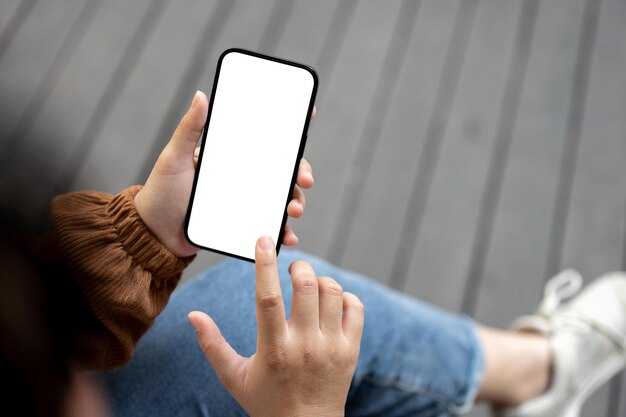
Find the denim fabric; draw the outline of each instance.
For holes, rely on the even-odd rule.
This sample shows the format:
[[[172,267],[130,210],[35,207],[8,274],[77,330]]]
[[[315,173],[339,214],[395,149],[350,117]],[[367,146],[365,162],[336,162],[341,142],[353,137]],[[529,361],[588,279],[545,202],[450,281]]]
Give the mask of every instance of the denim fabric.
[[[358,295],[365,305],[365,324],[358,364],[346,405],[346,416],[445,416],[465,412],[471,407],[482,377],[484,363],[475,323],[465,317],[450,314],[381,285],[363,276],[342,270],[316,258],[297,251],[283,250],[278,258],[282,290],[288,313],[291,305],[291,282],[286,268],[296,259],[304,259],[311,263],[319,276],[332,276],[347,290]],[[115,416],[242,416],[246,414],[222,386],[197,345],[195,333],[186,318],[188,311],[203,310],[215,320],[225,337],[240,354],[250,356],[255,350],[257,332],[255,318],[255,272],[253,263],[227,259],[174,292],[167,307],[139,343],[132,361],[126,366],[103,375]]]

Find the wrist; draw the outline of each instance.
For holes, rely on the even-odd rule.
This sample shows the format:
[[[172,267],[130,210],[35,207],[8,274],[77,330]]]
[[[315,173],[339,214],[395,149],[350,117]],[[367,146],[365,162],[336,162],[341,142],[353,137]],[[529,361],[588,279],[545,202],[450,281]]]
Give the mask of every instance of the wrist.
[[[154,214],[154,210],[150,210],[150,206],[155,206],[155,204],[151,199],[151,193],[146,194],[145,187],[134,196],[134,204],[135,210],[147,229],[160,243],[166,249],[174,255],[180,258],[186,258],[195,255],[199,250],[189,244],[184,237],[182,231],[182,223],[180,228],[171,226],[174,222],[170,219]]]

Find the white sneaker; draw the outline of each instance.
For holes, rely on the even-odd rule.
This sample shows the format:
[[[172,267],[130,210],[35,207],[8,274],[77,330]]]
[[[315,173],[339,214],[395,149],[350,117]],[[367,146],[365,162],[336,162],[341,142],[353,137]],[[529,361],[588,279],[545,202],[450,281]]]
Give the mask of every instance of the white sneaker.
[[[626,360],[626,274],[619,272],[604,275],[589,285],[583,292],[566,303],[562,304],[564,300],[574,296],[582,286],[582,278],[579,273],[573,270],[565,270],[550,280],[545,287],[543,300],[535,315],[520,318],[513,323],[513,328],[520,331],[540,332],[549,336],[554,359],[551,386],[544,394],[517,407],[494,410],[495,415],[503,417],[578,417],[583,404],[590,395],[624,367]]]

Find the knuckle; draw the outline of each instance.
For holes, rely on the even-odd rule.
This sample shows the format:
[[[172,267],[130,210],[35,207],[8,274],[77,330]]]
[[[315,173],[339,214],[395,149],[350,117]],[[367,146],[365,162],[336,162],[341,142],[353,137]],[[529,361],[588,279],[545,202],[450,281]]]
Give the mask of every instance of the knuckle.
[[[325,294],[339,296],[343,295],[343,290],[340,284],[335,280],[329,277],[321,277],[318,279],[320,291],[324,292]]]
[[[340,351],[340,350],[334,347],[330,347],[328,351],[328,361],[335,366],[340,366],[345,360],[344,356]]]
[[[318,362],[318,354],[314,346],[309,344],[305,344],[302,348],[300,355],[302,363],[307,367],[315,366]]]
[[[286,353],[283,349],[276,348],[271,350],[266,357],[266,366],[271,370],[275,371],[282,372],[289,368],[289,360]]]
[[[327,363],[325,360],[325,354],[323,340],[319,339],[317,336],[309,334],[301,334],[298,338],[297,342],[292,346],[293,360],[299,366],[304,369],[317,369]]]
[[[188,115],[184,115],[181,119],[178,125],[178,129],[182,132],[187,132],[198,133],[201,131],[202,127],[198,126],[194,126],[194,123],[188,119]]]
[[[258,304],[262,309],[269,310],[274,310],[278,308],[282,305],[282,296],[277,293],[268,293],[266,294],[262,294],[258,296]]]
[[[317,279],[314,275],[309,272],[302,272],[293,278],[293,282],[294,290],[305,294],[312,294],[318,292],[318,283]]]

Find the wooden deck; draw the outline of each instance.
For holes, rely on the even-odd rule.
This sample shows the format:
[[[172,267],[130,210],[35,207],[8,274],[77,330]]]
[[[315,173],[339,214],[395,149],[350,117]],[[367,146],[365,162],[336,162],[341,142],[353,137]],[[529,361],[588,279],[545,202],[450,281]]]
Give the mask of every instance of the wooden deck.
[[[233,45],[308,63],[319,71],[318,117],[311,129],[305,156],[313,163],[317,186],[309,193],[306,217],[292,223],[301,238],[301,248],[443,307],[468,314],[489,325],[503,326],[536,306],[545,280],[564,266],[578,268],[589,281],[605,271],[626,268],[626,1],[622,0],[403,0],[297,0],[201,0],[181,2],[170,0],[2,0],[0,10],[0,176],[40,191],[23,202],[24,210],[43,220],[50,196],[62,191],[89,188],[115,192],[133,183],[142,183],[196,89],[210,90],[219,52]],[[621,374],[588,401],[583,416],[626,416],[626,380]],[[222,258],[205,253],[190,269],[188,277]],[[487,415],[480,407],[471,415]]]

